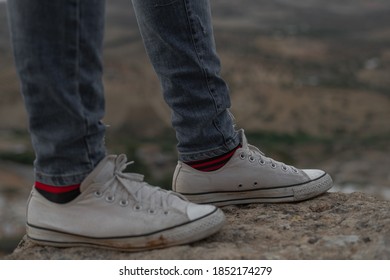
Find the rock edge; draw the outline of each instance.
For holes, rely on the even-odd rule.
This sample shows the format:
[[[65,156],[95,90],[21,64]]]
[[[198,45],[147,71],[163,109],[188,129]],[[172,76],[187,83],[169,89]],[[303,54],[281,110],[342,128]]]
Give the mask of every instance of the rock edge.
[[[83,247],[61,248],[36,245],[24,237],[12,254],[8,255],[4,259],[17,260],[32,260],[67,259],[78,260],[163,259],[263,259],[390,259],[390,201],[381,200],[363,193],[346,194],[329,192],[317,198],[299,203],[269,204],[255,204],[222,207],[227,219],[227,223],[220,232],[204,240],[189,245],[179,246],[163,249],[133,253]]]

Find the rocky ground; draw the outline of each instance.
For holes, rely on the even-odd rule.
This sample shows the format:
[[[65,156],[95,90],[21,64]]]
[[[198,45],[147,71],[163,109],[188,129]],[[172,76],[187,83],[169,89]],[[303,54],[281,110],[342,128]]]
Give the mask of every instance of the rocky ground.
[[[227,217],[227,222],[221,231],[205,240],[188,245],[150,251],[133,253],[78,247],[61,249],[47,246],[37,246],[24,237],[14,252],[4,259],[104,259],[223,259],[365,259],[390,259],[390,201],[383,201],[362,193],[345,194],[339,193],[327,193],[319,198],[295,204],[256,204],[244,206],[227,206],[222,208]]]

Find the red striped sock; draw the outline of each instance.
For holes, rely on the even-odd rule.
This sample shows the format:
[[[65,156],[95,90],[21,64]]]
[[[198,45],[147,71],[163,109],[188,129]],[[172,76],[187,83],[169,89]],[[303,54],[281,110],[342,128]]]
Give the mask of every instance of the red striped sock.
[[[239,145],[231,151],[223,155],[208,159],[196,161],[188,162],[184,162],[188,165],[195,169],[206,172],[214,171],[219,169],[225,165],[230,159],[233,155],[237,149],[241,147],[241,145]]]
[[[57,186],[47,185],[39,182],[35,182],[35,189],[48,200],[53,202],[62,204],[65,203],[69,202],[77,197],[80,193],[80,184],[71,185],[67,186]]]

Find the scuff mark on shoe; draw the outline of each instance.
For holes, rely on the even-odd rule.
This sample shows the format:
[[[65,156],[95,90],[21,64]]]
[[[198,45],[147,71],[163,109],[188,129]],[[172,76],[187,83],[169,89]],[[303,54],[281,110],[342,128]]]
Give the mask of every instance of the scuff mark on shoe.
[[[162,246],[168,244],[168,240],[162,235],[159,235],[161,236],[157,239],[151,240],[146,243],[146,247],[151,248],[157,248]]]

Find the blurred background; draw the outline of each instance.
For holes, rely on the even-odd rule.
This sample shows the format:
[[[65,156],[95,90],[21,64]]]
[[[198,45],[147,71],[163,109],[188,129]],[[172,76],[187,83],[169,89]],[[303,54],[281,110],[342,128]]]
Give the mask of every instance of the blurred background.
[[[239,1],[211,0],[213,11],[216,43],[223,66],[222,74],[231,89],[232,107],[238,126],[246,130],[249,142],[260,147],[267,155],[298,167],[322,168],[329,172],[335,180],[333,191],[349,192],[358,191],[369,193],[383,199],[390,199],[390,0],[272,0],[243,0]],[[105,123],[110,126],[107,132],[106,142],[109,153],[127,153],[129,158],[136,161],[131,170],[145,174],[148,182],[169,188],[172,174],[176,164],[175,136],[170,124],[170,112],[162,98],[158,81],[146,56],[130,1],[126,0],[107,1],[107,18],[104,60],[105,67],[106,111]],[[27,130],[27,119],[14,67],[8,29],[5,1],[0,1],[0,256],[11,252],[25,232],[25,204],[33,182],[32,165],[34,158]]]

